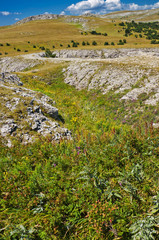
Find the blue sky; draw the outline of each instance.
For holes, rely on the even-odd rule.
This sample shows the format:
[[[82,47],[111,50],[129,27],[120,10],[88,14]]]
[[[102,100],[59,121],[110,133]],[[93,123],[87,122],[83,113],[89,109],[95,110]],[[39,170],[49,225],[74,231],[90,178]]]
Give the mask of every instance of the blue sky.
[[[10,0],[6,1],[2,0],[0,7],[0,26],[12,24],[19,20],[29,16],[41,14],[46,13],[60,14],[73,15],[78,15],[83,14],[88,12],[95,13],[103,14],[108,13],[113,11],[128,10],[139,10],[159,8],[159,1],[151,0],[94,0],[86,0],[82,1],[78,0],[47,0],[43,1],[35,0],[29,0],[25,1],[21,0]]]

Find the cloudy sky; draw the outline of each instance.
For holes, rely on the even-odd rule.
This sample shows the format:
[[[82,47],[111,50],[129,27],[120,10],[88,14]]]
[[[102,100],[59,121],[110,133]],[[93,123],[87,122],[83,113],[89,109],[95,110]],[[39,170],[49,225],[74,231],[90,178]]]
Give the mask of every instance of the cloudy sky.
[[[47,0],[43,1],[37,0],[29,0],[25,1],[19,0],[9,0],[7,1],[2,1],[0,5],[0,26],[12,24],[13,23],[28,16],[46,13],[63,14],[70,15],[68,14],[74,15],[78,15],[83,14],[88,12],[93,13],[103,14],[115,11],[126,10],[137,10],[152,9],[159,8],[159,1],[153,0],[86,0],[82,1],[76,0]]]

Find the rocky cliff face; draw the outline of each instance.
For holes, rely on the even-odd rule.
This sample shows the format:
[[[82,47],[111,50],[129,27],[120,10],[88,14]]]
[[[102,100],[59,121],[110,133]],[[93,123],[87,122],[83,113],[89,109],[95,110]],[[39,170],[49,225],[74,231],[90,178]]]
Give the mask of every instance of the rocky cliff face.
[[[4,72],[0,78],[0,134],[4,139],[4,143],[9,146],[12,146],[12,140],[17,139],[24,144],[29,142],[33,142],[39,135],[46,136],[50,136],[51,139],[57,141],[62,138],[71,139],[71,133],[68,129],[61,127],[59,123],[60,119],[58,112],[58,110],[55,106],[55,102],[51,99],[45,95],[25,88],[22,86],[23,84],[20,80],[16,74],[4,74]]]

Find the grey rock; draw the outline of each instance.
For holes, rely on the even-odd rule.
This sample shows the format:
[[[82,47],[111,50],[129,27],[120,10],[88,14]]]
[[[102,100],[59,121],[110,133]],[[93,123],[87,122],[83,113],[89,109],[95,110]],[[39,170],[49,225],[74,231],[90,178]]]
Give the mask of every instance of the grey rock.
[[[9,134],[11,135],[12,133],[16,131],[17,127],[17,123],[16,125],[13,119],[9,119],[4,122],[3,123],[1,128],[0,129],[1,134],[3,137]]]
[[[50,98],[45,95],[23,87],[17,85],[20,80],[16,75],[12,76],[9,72],[7,76],[5,73],[5,81],[0,81],[0,88],[3,89],[3,95],[0,95],[0,100],[2,105],[2,109],[0,112],[0,134],[6,141],[6,146],[12,146],[12,141],[9,136],[15,137],[20,140],[23,144],[31,143],[37,139],[39,135],[45,136],[50,135],[51,139],[59,141],[60,138],[71,139],[71,132],[64,128],[60,126],[56,120],[59,120],[58,109],[53,105],[57,104]],[[12,113],[14,119],[7,119],[6,112]],[[6,76],[8,77],[6,82]],[[15,124],[14,116],[16,120]],[[7,94],[9,90],[9,95]]]

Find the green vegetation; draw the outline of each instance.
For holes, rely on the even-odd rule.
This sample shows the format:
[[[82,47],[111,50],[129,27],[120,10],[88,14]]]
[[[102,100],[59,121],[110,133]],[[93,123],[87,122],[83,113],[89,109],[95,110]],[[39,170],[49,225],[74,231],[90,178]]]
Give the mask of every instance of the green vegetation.
[[[156,40],[159,39],[159,23],[157,22],[147,22],[149,23],[141,22],[137,23],[134,21],[131,22],[119,23],[120,26],[124,26],[125,32],[125,36],[127,37],[128,35],[131,36],[133,32],[135,33],[140,33],[140,37],[143,37],[143,34],[146,38],[147,39],[152,40],[152,39]],[[138,36],[139,35],[135,34],[136,39]],[[141,34],[142,32],[142,36]]]
[[[51,49],[46,49],[45,51],[45,55],[46,57],[50,57],[55,58],[56,56],[56,54],[54,54],[49,50]]]
[[[73,141],[66,141],[62,140],[58,143],[51,142],[49,138],[42,138],[33,144],[23,146],[15,141],[14,147],[9,149],[0,142],[0,180],[1,184],[0,217],[0,239],[4,240],[11,239],[30,239],[35,240],[66,239],[71,240],[76,239],[99,240],[104,239],[108,240],[119,239],[123,240],[134,239],[157,239],[158,234],[159,208],[158,178],[159,166],[158,160],[159,154],[159,132],[152,127],[153,119],[159,111],[158,107],[144,107],[140,101],[126,103],[119,101],[120,94],[109,93],[104,95],[97,91],[88,92],[84,90],[79,91],[63,82],[62,66],[54,64],[41,66],[41,71],[36,73],[37,78],[33,77],[34,73],[21,73],[21,77],[25,87],[44,93],[55,100],[60,113],[64,118],[66,127],[72,131]],[[39,81],[42,77],[43,81]]]

